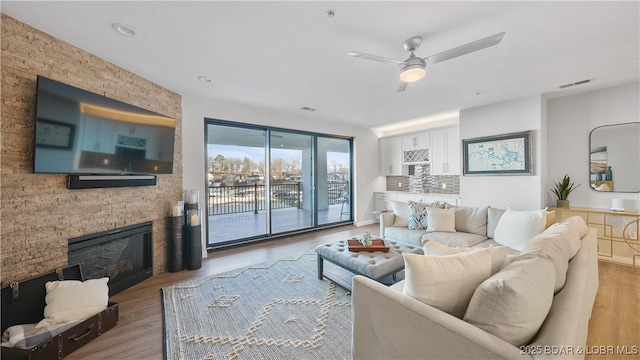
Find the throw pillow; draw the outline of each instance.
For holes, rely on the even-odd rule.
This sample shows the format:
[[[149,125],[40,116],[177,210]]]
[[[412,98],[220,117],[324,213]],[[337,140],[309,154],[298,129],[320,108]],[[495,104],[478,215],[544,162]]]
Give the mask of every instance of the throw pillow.
[[[547,228],[551,226],[554,222],[555,221],[556,211],[554,210],[550,211],[546,211],[545,216],[546,214],[546,219],[545,228]]]
[[[471,233],[481,235],[487,235],[487,229],[488,207],[471,207],[459,206],[455,208],[455,227],[457,231]]]
[[[106,309],[108,305],[108,293],[109,289],[107,283],[109,278],[104,278],[87,280],[83,282],[75,280],[55,281],[45,283],[45,286],[47,294],[45,298],[46,304],[44,311],[44,318],[35,326],[39,328],[70,321],[79,320],[84,320]]]
[[[395,201],[391,201],[392,208],[395,216],[394,222],[392,226],[401,227],[407,227],[409,222],[409,208],[406,202]]]
[[[495,230],[499,221],[503,214],[504,214],[505,210],[496,208],[489,207],[487,213],[487,237],[491,238],[495,238]]]
[[[545,258],[532,254],[518,258],[506,266],[500,271],[482,283],[475,291],[471,299],[465,314],[463,320],[500,338],[516,346],[527,344],[531,341],[542,325],[552,305],[554,284],[547,279],[556,277],[553,264]]]
[[[403,290],[404,294],[462,319],[462,317],[476,287],[490,276],[491,268],[491,257],[487,251],[470,251],[454,255],[446,256],[433,256],[403,253],[405,264],[405,281]]]
[[[428,240],[423,243],[423,251],[425,255],[436,256],[441,256],[452,255],[464,252],[475,251],[479,250],[488,251],[491,257],[491,274],[493,275],[501,269],[505,262],[507,256],[509,252],[509,248],[505,246],[494,246],[490,245],[487,247],[478,248],[466,247],[450,247],[435,241]]]
[[[546,209],[530,211],[518,211],[507,208],[507,209],[498,222],[495,230],[494,239],[497,243],[507,246],[520,252],[532,238],[544,231],[546,222]]]
[[[445,209],[433,208],[427,207],[427,232],[456,232],[455,225],[455,208]]]
[[[574,257],[580,248],[581,242],[577,230],[574,229],[570,223],[559,223],[552,226],[547,229],[542,233],[533,238],[523,249],[521,256],[534,251],[545,257],[553,263],[555,270],[555,279],[554,294],[561,290],[565,283],[569,260]]]
[[[588,227],[585,221],[582,217],[575,215],[577,216],[572,216],[562,221],[561,223],[569,223],[572,227],[578,234],[580,238],[582,238],[586,235],[588,231]],[[556,225],[558,224],[553,224]]]
[[[426,215],[427,217],[426,208],[426,204],[422,203],[423,202],[408,201],[409,216],[408,227],[411,230],[422,230],[426,229]]]

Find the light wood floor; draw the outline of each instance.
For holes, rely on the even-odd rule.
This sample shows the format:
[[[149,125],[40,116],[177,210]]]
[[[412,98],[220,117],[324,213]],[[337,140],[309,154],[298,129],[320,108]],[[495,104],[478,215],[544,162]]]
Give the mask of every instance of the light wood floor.
[[[256,263],[278,258],[282,256],[313,249],[318,245],[355,235],[367,231],[378,233],[378,224],[363,227],[345,226],[310,234],[300,235],[288,238],[211,253],[200,270],[160,274],[114,296],[110,300],[119,303],[120,319],[118,325],[87,345],[68,356],[68,360],[91,359],[163,359],[162,305],[160,288],[178,282],[244,267]],[[602,262],[599,267],[600,275],[600,286],[590,324],[588,346],[627,345],[640,347],[640,271],[633,272],[629,267]],[[586,357],[604,359],[608,357],[593,355]],[[630,359],[638,357],[624,357]]]

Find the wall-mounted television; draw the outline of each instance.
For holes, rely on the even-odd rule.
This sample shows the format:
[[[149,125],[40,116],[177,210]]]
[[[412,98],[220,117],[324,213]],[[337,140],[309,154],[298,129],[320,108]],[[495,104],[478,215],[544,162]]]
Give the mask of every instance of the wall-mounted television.
[[[40,76],[37,79],[36,115],[34,143],[34,173],[57,173],[83,175],[142,175],[171,174],[173,170],[174,142],[176,121],[172,118]]]

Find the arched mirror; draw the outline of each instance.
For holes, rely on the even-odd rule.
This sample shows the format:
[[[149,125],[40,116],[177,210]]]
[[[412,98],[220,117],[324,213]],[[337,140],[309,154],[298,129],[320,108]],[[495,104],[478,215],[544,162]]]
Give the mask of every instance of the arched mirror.
[[[627,123],[601,126],[593,129],[590,134],[590,185],[595,191],[610,192],[640,192],[640,122]]]

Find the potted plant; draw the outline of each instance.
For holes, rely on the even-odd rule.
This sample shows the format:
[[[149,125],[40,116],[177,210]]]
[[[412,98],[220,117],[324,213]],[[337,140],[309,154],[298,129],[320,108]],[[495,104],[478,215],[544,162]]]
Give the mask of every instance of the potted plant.
[[[557,197],[557,208],[569,208],[569,202],[568,197],[571,192],[581,185],[580,184],[576,185],[571,181],[569,176],[566,173],[561,182],[554,182],[555,188],[551,190]]]

